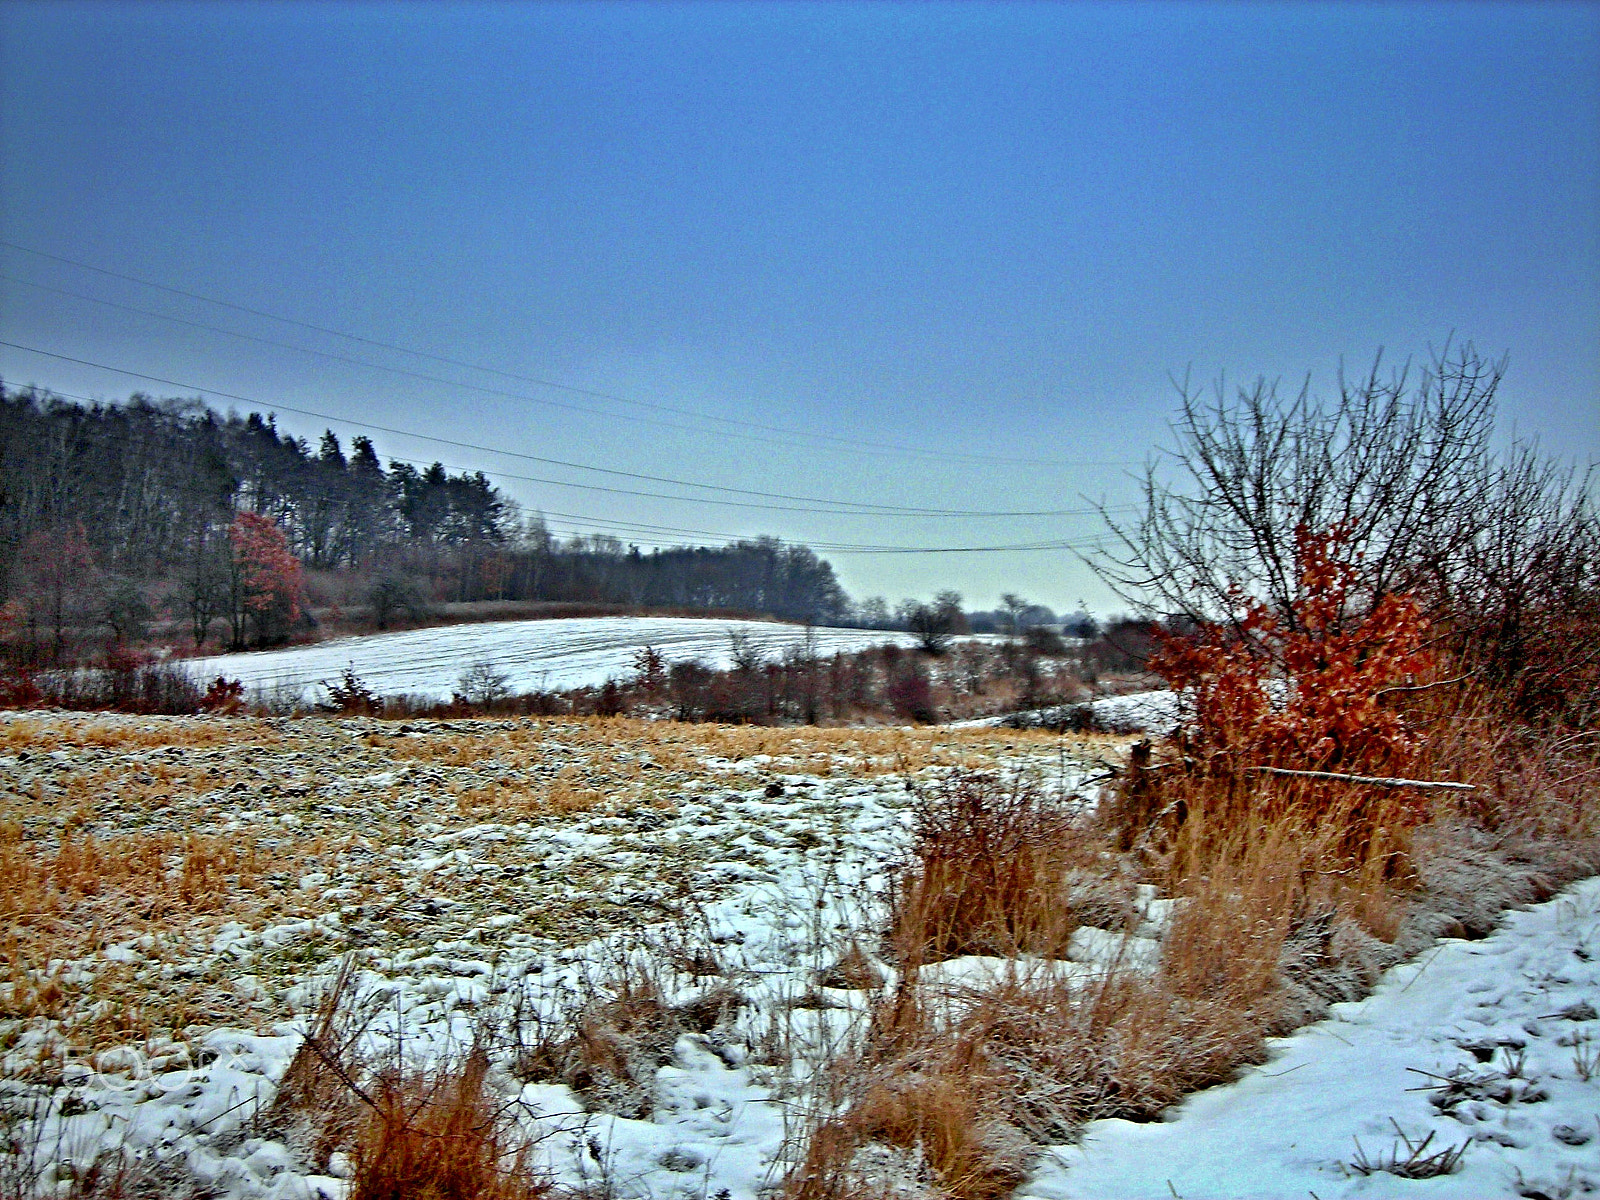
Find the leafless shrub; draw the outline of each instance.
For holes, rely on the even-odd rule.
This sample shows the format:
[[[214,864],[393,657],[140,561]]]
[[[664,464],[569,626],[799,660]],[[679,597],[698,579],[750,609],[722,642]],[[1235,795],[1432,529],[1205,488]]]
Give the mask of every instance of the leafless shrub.
[[[1339,530],[1358,569],[1357,590],[1369,606],[1401,592],[1417,597],[1454,656],[1507,698],[1520,719],[1592,728],[1600,699],[1600,518],[1591,474],[1560,466],[1526,443],[1499,455],[1491,444],[1495,397],[1506,361],[1486,359],[1467,344],[1436,353],[1419,373],[1408,365],[1385,373],[1380,357],[1363,378],[1340,377],[1333,398],[1313,397],[1308,383],[1290,398],[1264,378],[1230,396],[1219,381],[1211,398],[1182,381],[1174,451],[1145,472],[1143,515],[1131,524],[1106,516],[1119,545],[1095,562],[1103,575],[1133,601],[1199,622],[1238,622],[1240,594],[1256,598],[1280,618],[1290,619],[1300,580],[1294,553],[1296,529]]]
[[[489,658],[473,662],[462,674],[457,684],[456,697],[463,705],[478,709],[492,709],[502,704],[511,694],[508,677]]]

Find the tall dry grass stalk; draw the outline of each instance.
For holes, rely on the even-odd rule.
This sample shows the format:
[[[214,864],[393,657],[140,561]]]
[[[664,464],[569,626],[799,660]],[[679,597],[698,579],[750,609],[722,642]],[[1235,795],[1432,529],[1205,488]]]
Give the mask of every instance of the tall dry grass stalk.
[[[362,1051],[362,1041],[368,1022],[355,996],[355,959],[347,954],[324,992],[308,1033],[283,1077],[272,1105],[257,1120],[261,1131],[287,1139],[314,1167],[325,1169],[336,1150],[348,1154],[353,1166],[348,1200],[534,1200],[554,1191],[546,1175],[532,1165],[533,1142],[518,1126],[510,1106],[496,1099],[487,1087],[489,1029],[479,1028],[479,1043],[459,1058],[422,1067],[405,1062],[403,1042],[377,1061]]]
[[[1286,1028],[1285,964],[1296,954],[1337,967],[1328,931],[1345,922],[1380,940],[1394,938],[1415,882],[1412,829],[1440,808],[1377,789],[1337,789],[1296,779],[1236,776],[1155,765],[1126,776],[1121,790],[1090,823],[1021,786],[960,775],[917,800],[912,857],[896,889],[887,946],[902,971],[897,985],[879,994],[859,1047],[834,1073],[844,1092],[819,1121],[785,1185],[793,1200],[854,1200],[879,1188],[863,1149],[876,1142],[900,1148],[942,1193],[968,1200],[992,1200],[1022,1179],[1033,1146],[1069,1140],[1086,1121],[1104,1117],[1150,1120],[1191,1090],[1229,1080],[1241,1066],[1262,1060],[1267,1036]],[[1115,968],[1090,978],[1039,962],[1064,956],[1074,927],[1130,928],[1131,916],[1118,917],[1132,868],[1175,901],[1155,971]],[[976,953],[1033,959],[986,987],[951,998],[922,987],[919,976],[940,959]]]
[[[257,1120],[261,1130],[288,1142],[319,1170],[325,1168],[331,1155],[351,1141],[360,1119],[355,1079],[360,1070],[359,1041],[367,1025],[354,1006],[353,987],[356,977],[355,955],[347,953],[341,960],[338,972],[325,986],[307,1034],[283,1074],[272,1102]]]
[[[910,866],[902,872],[891,900],[890,950],[894,959],[906,969],[967,954],[1059,956],[1064,953],[1079,919],[1069,895],[1073,873],[1093,863],[1094,850],[1073,803],[1047,794],[1024,780],[1003,781],[992,775],[961,773],[915,796],[911,806],[913,837]]]
[[[941,1003],[918,983],[927,962],[964,953],[1058,953],[1075,920],[1058,837],[1031,801],[966,780],[932,795],[918,812],[914,858],[896,895],[889,941],[903,976],[877,1003],[866,1036],[843,1074],[857,1083],[821,1120],[786,1185],[794,1200],[842,1200],[870,1192],[861,1152],[874,1139],[914,1153],[940,1191],[967,1200],[990,1200],[1020,1178],[1019,1140],[1060,1141],[1094,1116],[1152,1117],[1188,1090],[1221,1081],[1262,1054],[1265,1034],[1294,1019],[1288,973],[1353,965],[1362,951],[1335,944],[1396,939],[1430,878],[1428,854],[1495,877],[1498,906],[1551,893],[1557,881],[1600,869],[1600,740],[1593,728],[1594,692],[1539,673],[1518,643],[1482,646],[1471,661],[1445,663],[1448,632],[1433,628],[1418,597],[1367,587],[1351,525],[1294,529],[1293,573],[1273,605],[1233,587],[1214,596],[1235,618],[1166,637],[1151,666],[1195,704],[1191,718],[1159,755],[1146,742],[1099,813],[1100,844],[1088,828],[1073,834],[1107,861],[1129,863],[1176,902],[1155,973],[1110,970],[1092,984],[1067,971],[1015,971],[958,1003]],[[1561,621],[1530,612],[1581,649],[1575,668],[1593,673],[1594,625],[1566,619],[1592,606],[1552,604]],[[1519,864],[1532,863],[1543,873],[1507,887]],[[1471,785],[1465,796],[1426,787],[1443,781]],[[1592,576],[1592,552],[1569,579]],[[1521,663],[1514,679],[1492,667]]]
[[[1012,1191],[1024,1176],[1034,1146],[1069,1139],[1085,1121],[1106,1115],[1148,1120],[1187,1091],[1226,1079],[1237,1066],[1260,1057],[1266,1022],[1257,1010],[1270,993],[1288,919],[1281,911],[1283,871],[1262,880],[1243,871],[1214,879],[1188,899],[1164,965],[1153,976],[1115,967],[1096,976],[1049,967],[1067,954],[1073,931],[1084,922],[1120,930],[1132,926],[1131,887],[1107,852],[1106,834],[1070,806],[1025,783],[959,774],[915,801],[912,853],[894,893],[887,947],[900,970],[897,984],[877,994],[859,1046],[832,1075],[843,1094],[814,1128],[785,1185],[793,1200],[845,1200],[881,1191],[863,1151],[873,1143],[894,1147],[942,1193],[967,1200],[993,1200]],[[924,986],[921,977],[932,963],[968,953],[1028,959],[987,987],[944,994]]]
[[[484,1089],[489,1057],[477,1048],[458,1064],[428,1071],[395,1069],[379,1073],[360,1094],[366,1105],[355,1143],[349,1200],[532,1200],[552,1194],[553,1185],[531,1165],[531,1145],[519,1136],[504,1105],[494,1100]]]

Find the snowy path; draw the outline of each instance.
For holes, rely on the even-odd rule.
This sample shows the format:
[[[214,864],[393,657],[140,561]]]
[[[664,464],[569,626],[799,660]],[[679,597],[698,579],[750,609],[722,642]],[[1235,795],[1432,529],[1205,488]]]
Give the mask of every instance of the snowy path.
[[[378,695],[419,695],[446,702],[469,666],[481,661],[493,662],[514,692],[594,686],[632,673],[634,653],[647,644],[661,651],[668,663],[697,658],[714,667],[732,666],[732,635],[738,635],[769,660],[806,644],[806,629],[793,624],[716,618],[606,617],[474,623],[348,638],[288,649],[196,658],[183,663],[197,679],[208,680],[220,675],[289,699],[315,700],[323,696],[322,682],[336,681],[348,666]],[[860,629],[813,628],[810,635],[817,654],[854,651],[889,642],[912,646],[916,640],[910,634]]]
[[[1337,1005],[1332,1017],[1275,1043],[1273,1059],[1236,1083],[1192,1096],[1167,1123],[1094,1122],[1078,1146],[1057,1148],[1018,1194],[1043,1200],[1154,1200],[1265,1197],[1547,1197],[1553,1200],[1600,1193],[1600,942],[1600,877],[1580,883],[1545,905],[1508,915],[1500,929],[1482,941],[1446,940],[1414,961],[1391,970],[1367,1000]],[[1426,1154],[1470,1141],[1457,1172],[1433,1179],[1406,1179],[1383,1171],[1365,1177],[1349,1169],[1360,1145],[1369,1161],[1393,1154],[1397,1126],[1415,1143],[1434,1133]],[[1446,1091],[1440,1078],[1455,1075],[1461,1082]]]

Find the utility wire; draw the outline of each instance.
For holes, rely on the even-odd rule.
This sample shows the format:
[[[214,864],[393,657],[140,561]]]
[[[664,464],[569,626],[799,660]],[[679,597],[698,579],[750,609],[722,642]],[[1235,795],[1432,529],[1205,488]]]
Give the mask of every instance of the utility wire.
[[[642,491],[631,488],[604,488],[593,483],[573,483],[555,478],[547,478],[540,475],[515,475],[508,472],[489,472],[503,478],[512,478],[524,483],[548,483],[559,488],[578,488],[583,491],[599,491],[617,496],[639,496],[650,499],[678,499],[678,501],[689,501],[695,504],[718,504],[718,506],[733,507],[740,509],[765,509],[771,512],[819,512],[816,508],[790,506],[786,504],[752,504],[740,501],[714,501],[714,499],[701,499],[690,496],[675,496],[659,491]],[[1057,509],[1042,515],[1050,517],[1092,517],[1099,514],[1099,509]],[[928,512],[910,512],[894,512],[894,517],[904,518],[909,517],[925,517],[944,518],[954,514],[932,510]],[[834,515],[841,517],[882,517],[882,512],[839,512],[835,510]],[[78,400],[94,403],[94,398],[83,395],[70,395],[65,392],[53,392],[57,395]],[[1013,512],[998,512],[995,517],[1010,518],[1033,514],[1013,514]],[[481,467],[456,467],[446,462],[445,466],[451,467],[451,470],[477,470]],[[325,355],[325,357],[338,358],[343,362],[358,362],[353,358],[343,358],[339,355]],[[573,405],[557,405],[561,408],[572,408],[579,411],[595,411]],[[641,421],[646,418],[631,418],[624,416],[627,421]],[[323,354],[318,350],[307,350],[307,354]],[[668,425],[669,429],[686,429],[686,426],[672,426]],[[967,518],[972,518],[982,514],[961,514]],[[294,411],[287,405],[277,405],[287,411]],[[753,438],[759,442],[768,442],[769,438]],[[448,379],[437,379],[437,381],[452,385]],[[496,392],[496,395],[513,395],[508,392]],[[341,424],[358,424],[353,421],[341,421]],[[429,379],[433,376],[415,376],[419,379]],[[376,366],[376,363],[362,363],[363,366]],[[606,413],[601,416],[619,416],[619,414]],[[248,338],[249,334],[237,334],[242,338]],[[414,374],[413,371],[402,371],[402,374]],[[413,461],[413,466],[427,466],[427,464],[417,464]],[[7,275],[0,275],[0,279],[11,278]],[[43,354],[43,350],[35,350],[35,354]],[[651,422],[651,424],[667,424],[667,422]],[[747,437],[747,435],[737,434],[733,437]],[[548,403],[535,399],[533,403]],[[509,451],[494,451],[494,453],[509,453]],[[402,457],[401,462],[412,461]],[[193,322],[180,322],[190,326]],[[852,501],[826,501],[847,503]],[[219,333],[227,333],[227,330],[219,330]],[[532,400],[534,397],[518,397]],[[97,301],[107,304],[111,301]],[[175,316],[169,320],[179,320]],[[391,370],[385,366],[381,370]],[[225,395],[219,391],[215,395]],[[126,307],[121,304],[113,307]],[[199,328],[212,328],[207,325]],[[109,370],[118,370],[118,368],[109,368]],[[478,390],[494,390],[492,389],[474,389]],[[9,342],[0,342],[1,345]]]
[[[456,381],[433,375],[293,344],[157,312],[0,273],[0,280],[184,326],[341,363],[390,373],[408,378],[511,400],[515,400],[613,420],[617,419],[696,434],[707,434],[719,438],[734,438],[770,445],[786,446],[815,451],[817,447],[800,445],[792,441],[732,430],[711,430],[645,416],[614,412],[588,406]],[[851,453],[886,454],[900,452],[844,446],[838,448]]]
[[[922,554],[1009,553],[1047,551],[1082,551],[1099,549],[1101,543],[1074,539],[1005,545],[925,547],[904,547],[870,544],[825,542],[807,539],[803,540],[788,540],[786,543],[832,554]],[[593,525],[602,533],[618,530],[644,534],[644,540],[655,534],[701,536],[731,542],[751,540],[749,536],[591,518],[542,509],[540,515],[554,517],[574,525]]]
[[[578,483],[540,475],[520,475],[504,470],[462,466],[459,462],[439,462],[447,470],[482,471],[485,475],[525,483],[536,483],[579,491],[596,491],[607,496],[633,496],[637,498],[687,502],[691,504],[709,504],[726,509],[754,509],[763,512],[797,512],[825,517],[893,517],[895,521],[919,518],[926,520],[947,520],[947,515],[940,512],[853,512],[841,509],[813,509],[792,504],[759,504],[753,501],[724,501],[703,496],[675,496],[665,491],[644,491],[639,488],[610,488],[599,483]],[[1100,509],[1062,509],[1052,515],[1059,517],[1099,517]],[[425,469],[431,465],[425,459],[406,458],[405,454],[386,454],[390,462],[401,462]],[[100,403],[93,397],[50,389],[50,394],[71,400]],[[338,423],[363,429],[357,422],[342,420]],[[1111,510],[1134,510],[1130,503]]]
[[[571,513],[538,506],[536,511],[540,517],[553,517],[573,527],[569,536],[581,537],[591,533],[626,534],[629,539],[657,548],[677,548],[686,545],[681,541],[666,541],[661,538],[709,538],[731,543],[768,535],[736,534]],[[904,554],[1003,553],[1049,551],[1081,552],[1100,548],[1098,542],[1079,539],[1046,540],[1006,545],[939,547],[909,547],[790,538],[778,538],[785,543],[831,554]],[[547,483],[620,494],[653,496],[658,494],[594,487],[486,469],[480,473],[493,478]],[[213,496],[213,489],[179,486],[179,490],[191,495]],[[49,395],[95,403],[95,398],[50,390]],[[415,467],[429,465],[420,460],[391,455],[390,462],[402,462]],[[440,463],[445,469],[464,472],[474,469],[456,464]],[[773,508],[778,506],[743,505],[736,502],[704,501],[741,507]],[[877,515],[857,513],[827,513],[823,515]],[[783,511],[813,512],[817,510],[796,509]],[[1086,516],[1099,510],[1083,510]]]
[[[1027,510],[1005,511],[964,510],[878,504],[716,485],[602,467],[492,447],[344,417],[276,402],[268,404],[245,396],[11,342],[0,340],[0,345],[44,357],[215,396],[271,410],[275,409],[330,422],[459,448],[616,477],[738,495],[834,506],[829,508],[805,510],[818,513],[899,516],[917,515],[959,518],[1000,518],[1082,516],[1086,510]],[[660,497],[688,502],[711,503],[707,499],[687,496]]]
[[[910,552],[929,553],[962,552],[961,548],[931,548],[919,551],[899,547],[790,538],[760,533],[738,534],[622,520],[560,511],[540,506],[534,509],[540,518],[553,517],[571,527],[563,536],[584,537],[595,533],[627,536],[628,540],[659,548],[698,548],[683,538],[710,538],[727,544],[771,535],[784,544],[832,553],[893,553]],[[236,485],[227,489],[168,483],[166,487],[181,494],[213,501],[220,499],[228,491],[238,490]],[[1078,548],[1063,541],[1059,547],[1052,542],[1010,547],[984,547],[983,550]],[[424,461],[397,457],[390,462],[403,462],[413,466],[424,466]],[[486,470],[485,475],[517,479],[525,478]],[[447,470],[469,471],[457,464],[441,463]],[[562,529],[546,525],[553,534],[563,537]],[[70,394],[51,392],[66,397]],[[667,537],[679,539],[668,542]]]
[[[507,371],[338,330],[199,293],[188,291],[0,239],[0,246],[170,294],[365,345],[411,355],[415,357],[565,392],[652,410],[771,433],[805,437],[838,445],[932,459],[1003,464],[1067,467],[1136,465],[1126,461],[1082,462],[992,455],[937,452],[922,448],[843,437],[721,416],[657,402],[643,401],[603,391]],[[95,301],[118,307],[127,307],[108,301]]]

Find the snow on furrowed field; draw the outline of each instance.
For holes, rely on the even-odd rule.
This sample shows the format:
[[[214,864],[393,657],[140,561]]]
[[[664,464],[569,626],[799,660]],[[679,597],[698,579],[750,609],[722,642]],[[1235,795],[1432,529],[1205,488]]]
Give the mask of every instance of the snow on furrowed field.
[[[515,692],[594,686],[632,673],[635,654],[647,644],[660,651],[669,664],[694,658],[719,669],[732,665],[735,639],[769,660],[806,647],[823,656],[889,643],[915,645],[910,634],[872,630],[805,627],[777,622],[710,618],[644,617],[603,617],[510,621],[456,625],[347,638],[287,649],[195,658],[184,664],[199,680],[223,676],[284,701],[313,702],[326,696],[325,683],[336,682],[348,668],[378,695],[414,695],[447,702],[467,669],[477,662],[491,662]]]
[[[632,952],[655,954],[667,1002],[691,1008],[720,986],[739,993],[728,1022],[675,1037],[644,1101],[608,1113],[558,1082],[520,1081],[514,1052],[496,1056],[492,1088],[541,1130],[544,1165],[576,1194],[602,1178],[616,1197],[755,1200],[783,1168],[790,1047],[824,1046],[860,1017],[863,994],[819,984],[841,943],[880,924],[883,887],[905,847],[909,790],[961,767],[1024,773],[1050,789],[1077,791],[1112,743],[1008,730],[770,729],[602,719],[430,720],[187,718],[15,713],[0,715],[0,810],[19,833],[16,886],[56,906],[17,914],[11,980],[0,983],[0,1116],[30,1133],[15,1152],[0,1137],[0,1187],[25,1177],[54,1195],[109,1150],[229,1200],[336,1200],[348,1194],[347,1163],[298,1155],[263,1121],[325,987],[348,952],[360,968],[354,999],[372,1016],[368,1041],[378,1053],[403,1043],[408,1061],[466,1050],[480,1024],[531,1009],[558,1019]]]

